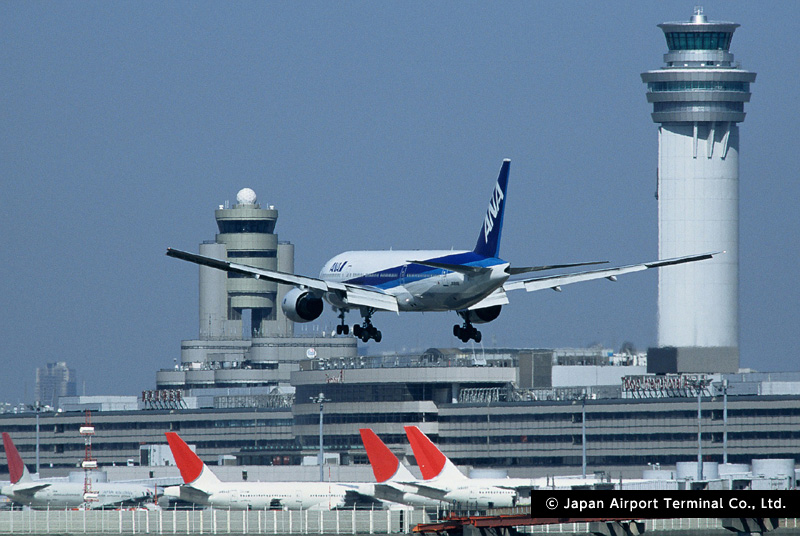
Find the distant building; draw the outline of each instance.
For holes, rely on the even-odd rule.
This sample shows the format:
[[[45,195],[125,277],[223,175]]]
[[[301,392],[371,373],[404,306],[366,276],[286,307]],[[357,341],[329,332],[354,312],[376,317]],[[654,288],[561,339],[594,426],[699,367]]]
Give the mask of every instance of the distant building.
[[[48,405],[54,408],[58,407],[60,397],[76,395],[76,378],[75,371],[67,366],[65,362],[58,362],[54,363],[49,363],[45,366],[36,369],[35,391],[35,401],[40,405]]]

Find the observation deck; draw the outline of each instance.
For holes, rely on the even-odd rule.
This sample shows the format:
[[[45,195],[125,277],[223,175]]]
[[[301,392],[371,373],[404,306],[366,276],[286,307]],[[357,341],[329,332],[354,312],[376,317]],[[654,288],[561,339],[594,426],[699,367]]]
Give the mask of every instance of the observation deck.
[[[755,81],[756,73],[741,69],[729,51],[733,34],[739,24],[728,22],[710,22],[702,12],[702,8],[696,8],[693,16],[689,22],[671,22],[658,25],[664,32],[669,52],[664,55],[665,66],[660,69],[641,73],[642,81],[647,84],[647,101],[653,104],[652,120],[657,123],[728,122],[738,123],[745,120],[744,103],[751,99],[750,84]]]

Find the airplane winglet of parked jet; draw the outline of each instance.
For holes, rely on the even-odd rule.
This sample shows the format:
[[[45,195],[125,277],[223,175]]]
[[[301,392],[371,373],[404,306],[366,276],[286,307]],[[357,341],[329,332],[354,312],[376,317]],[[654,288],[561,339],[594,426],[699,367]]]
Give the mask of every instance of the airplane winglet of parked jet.
[[[618,276],[643,270],[705,260],[714,256],[718,252],[705,253],[624,266],[555,275],[512,277],[539,271],[601,264],[607,261],[598,261],[523,267],[513,267],[499,256],[511,160],[505,159],[492,191],[488,207],[480,226],[477,242],[472,251],[428,250],[424,251],[348,251],[332,258],[323,266],[318,279],[209,257],[170,248],[165,252],[169,256],[232,273],[294,287],[283,298],[281,308],[289,319],[295,322],[310,322],[319,317],[324,310],[323,299],[329,303],[340,318],[337,334],[350,334],[350,326],[345,323],[345,314],[353,309],[360,312],[364,322],[353,326],[352,333],[364,342],[382,340],[382,333],[371,323],[372,316],[376,311],[413,312],[455,311],[463,320],[463,325],[454,325],[453,334],[463,342],[481,341],[482,334],[474,325],[493,321],[499,316],[502,306],[509,303],[507,292],[522,289],[529,292],[546,289],[560,290],[564,285],[605,278],[615,282]]]

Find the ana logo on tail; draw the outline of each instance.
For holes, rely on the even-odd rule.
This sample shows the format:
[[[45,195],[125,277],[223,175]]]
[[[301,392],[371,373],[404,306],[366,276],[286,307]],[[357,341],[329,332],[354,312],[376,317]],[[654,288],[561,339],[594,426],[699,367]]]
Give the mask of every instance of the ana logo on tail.
[[[494,221],[500,210],[502,200],[504,199],[504,195],[498,183],[496,183],[494,193],[489,205],[485,219],[484,226],[484,239],[488,244],[490,234],[494,226]]]
[[[510,160],[507,159],[503,161],[500,172],[490,199],[488,207],[474,251],[476,253],[485,257],[494,258],[498,257],[500,241],[503,223],[504,207],[510,168]]]

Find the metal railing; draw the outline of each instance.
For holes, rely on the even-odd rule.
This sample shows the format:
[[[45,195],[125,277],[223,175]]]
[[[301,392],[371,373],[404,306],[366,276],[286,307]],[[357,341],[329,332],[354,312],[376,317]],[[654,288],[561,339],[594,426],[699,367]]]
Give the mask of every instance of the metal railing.
[[[168,510],[14,510],[0,511],[0,534],[218,534],[386,534],[409,533],[416,524],[430,521],[424,511],[409,508],[400,510],[308,510],[300,511],[278,510]]]

